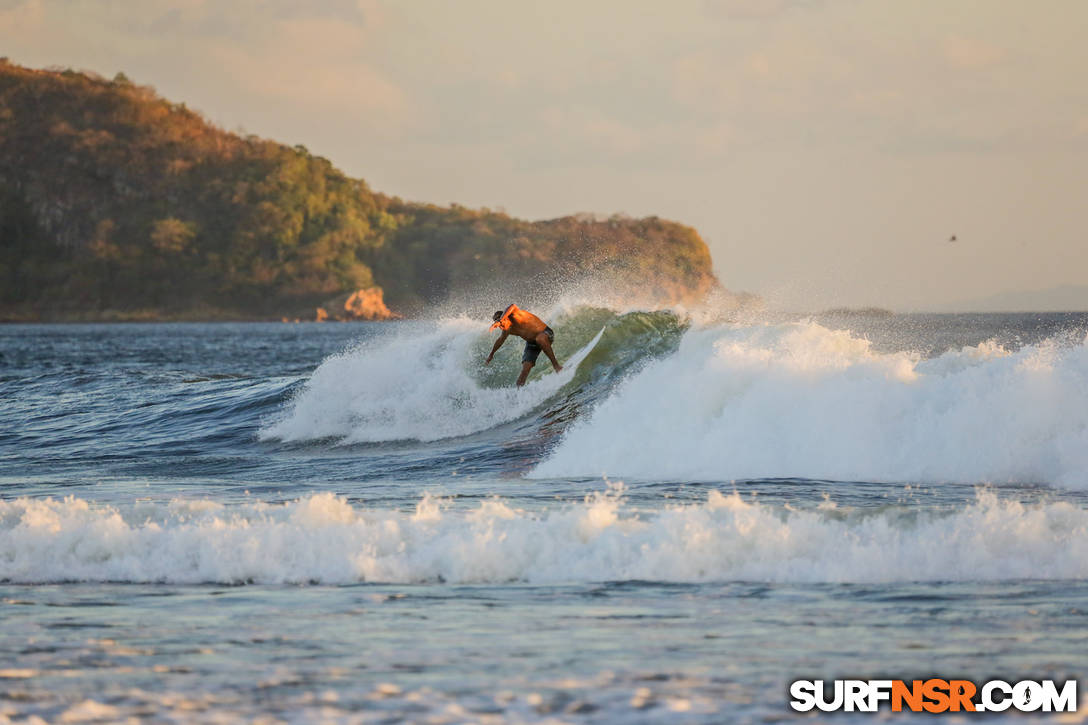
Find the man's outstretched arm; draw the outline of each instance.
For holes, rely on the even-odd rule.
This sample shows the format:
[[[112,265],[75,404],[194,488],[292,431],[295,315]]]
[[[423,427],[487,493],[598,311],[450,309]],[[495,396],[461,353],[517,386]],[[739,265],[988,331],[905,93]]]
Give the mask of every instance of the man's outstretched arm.
[[[499,338],[495,342],[493,347],[484,364],[489,364],[497,351],[503,344],[509,335],[508,331],[503,331]]]

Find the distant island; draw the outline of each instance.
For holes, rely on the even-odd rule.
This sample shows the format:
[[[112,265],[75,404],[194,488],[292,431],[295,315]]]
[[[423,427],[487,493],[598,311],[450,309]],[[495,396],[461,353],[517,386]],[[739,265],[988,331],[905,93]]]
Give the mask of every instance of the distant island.
[[[821,316],[828,316],[832,317],[839,316],[872,317],[890,317],[896,315],[893,311],[885,308],[869,306],[856,308],[850,307],[838,307],[824,310],[818,314]]]
[[[494,211],[408,202],[372,191],[364,181],[347,177],[326,160],[304,149],[220,130],[182,103],[173,103],[120,74],[110,80],[86,72],[27,69],[0,58],[0,280],[0,320],[208,319],[378,319],[417,314],[427,307],[484,286],[499,304],[534,284],[546,289],[558,280],[590,278],[616,291],[666,303],[698,300],[718,286],[706,244],[692,227],[656,218],[572,216],[532,223]]]
[[[955,309],[966,312],[1071,312],[1088,310],[1088,285],[1067,284],[1054,287],[1041,289],[1011,290],[983,297],[961,300],[955,303]]]

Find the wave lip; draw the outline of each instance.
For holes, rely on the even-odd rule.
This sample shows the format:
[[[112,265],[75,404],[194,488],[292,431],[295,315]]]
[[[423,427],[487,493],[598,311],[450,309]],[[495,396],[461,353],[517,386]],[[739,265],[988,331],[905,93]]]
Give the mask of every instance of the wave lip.
[[[358,509],[328,492],[289,503],[225,506],[205,501],[134,505],[123,510],[93,505],[79,498],[0,501],[0,580],[8,582],[311,583],[566,583],[612,581],[711,582],[738,581],[805,582],[871,582],[1040,579],[1083,579],[1088,577],[1088,511],[1064,502],[1026,505],[983,491],[961,509],[943,513],[898,507],[874,511],[839,511],[830,503],[804,511],[743,500],[739,495],[711,492],[705,502],[640,514],[627,507],[618,490],[534,515],[497,498],[469,511],[453,511],[441,500],[424,496],[414,512]]]
[[[1011,352],[988,342],[926,360],[912,353],[876,353],[866,340],[810,322],[778,325],[692,328],[685,334],[675,354],[648,365],[625,382],[587,416],[570,427],[548,457],[532,471],[533,478],[607,476],[635,479],[694,481],[797,477],[834,480],[948,482],[1031,482],[1082,488],[1088,485],[1088,345],[1068,347],[1048,343]]]

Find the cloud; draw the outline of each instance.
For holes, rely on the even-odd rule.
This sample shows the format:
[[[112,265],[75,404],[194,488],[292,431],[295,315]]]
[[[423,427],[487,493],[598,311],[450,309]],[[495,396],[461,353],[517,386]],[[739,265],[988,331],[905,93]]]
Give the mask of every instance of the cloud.
[[[692,136],[694,150],[712,157],[720,156],[731,150],[738,140],[738,135],[735,129],[729,124],[724,122],[721,122],[701,128]]]
[[[621,169],[626,173],[688,171],[715,168],[738,149],[738,133],[728,122],[706,123],[694,120],[664,120],[648,123],[644,119],[609,115],[594,107],[553,106],[543,111],[533,124],[524,126],[518,135],[503,140],[500,156],[513,159],[521,167],[543,169],[595,169],[606,171]]]
[[[271,23],[260,38],[244,46],[222,43],[213,44],[208,50],[216,63],[230,73],[238,85],[253,93],[294,106],[302,105],[317,111],[340,111],[351,110],[381,113],[388,121],[395,117],[404,120],[410,106],[407,93],[367,60],[366,51],[370,41],[369,32],[363,25],[328,17],[300,17]]]
[[[1006,56],[1006,51],[997,46],[978,39],[960,36],[947,36],[941,44],[941,51],[943,58],[948,65],[954,68],[968,70],[981,70],[990,68],[1002,62]]]
[[[385,26],[387,22],[387,16],[379,0],[356,0],[355,5],[362,19],[363,24],[370,30],[376,30]]]
[[[553,137],[566,137],[576,139],[579,145],[604,151],[613,156],[627,156],[641,151],[646,145],[645,133],[632,125],[604,115],[595,109],[558,107],[546,109],[541,118]]]
[[[39,32],[44,24],[45,10],[41,0],[0,0],[0,28],[4,28],[4,35],[15,37],[29,33]]]
[[[865,115],[883,117],[892,117],[899,116],[910,110],[911,101],[903,91],[893,88],[868,88],[856,90],[850,98],[850,107]]]
[[[791,11],[816,5],[819,0],[704,0],[703,5],[707,14],[745,20],[770,18]]]
[[[408,91],[384,69],[373,47],[382,41],[381,14],[370,0],[335,0],[307,5],[283,0],[234,0],[226,4],[207,0],[164,0],[135,4],[120,0],[85,0],[76,4],[45,0],[0,1],[0,54],[10,55],[13,62],[38,67],[58,65],[94,71],[108,77],[121,70],[138,83],[148,83],[173,100],[184,101],[224,127],[254,129],[258,134],[287,140],[327,135],[332,125],[383,138],[396,137],[411,130],[420,114]],[[308,145],[320,146],[320,140],[310,138]]]
[[[748,74],[760,78],[766,78],[772,76],[772,70],[771,61],[767,54],[763,52],[758,52],[748,56],[745,61],[744,66]]]

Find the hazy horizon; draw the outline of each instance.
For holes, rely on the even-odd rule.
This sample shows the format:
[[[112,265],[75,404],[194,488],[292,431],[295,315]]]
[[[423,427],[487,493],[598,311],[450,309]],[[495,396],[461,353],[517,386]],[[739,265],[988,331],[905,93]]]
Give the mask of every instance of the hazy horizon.
[[[325,0],[302,7],[276,0],[245,0],[224,5],[198,0],[164,0],[134,6],[102,0],[71,4],[47,0],[0,0],[0,40],[10,61],[31,67],[66,66],[110,76],[119,72],[195,109],[220,126],[307,147],[377,190],[412,200],[500,209],[518,217],[545,218],[577,213],[656,215],[693,225],[708,242],[724,286],[760,294],[773,306],[803,310],[870,305],[900,310],[937,310],[1014,300],[1033,290],[1054,290],[1035,299],[1088,301],[1088,208],[1081,202],[1088,180],[1088,91],[1080,80],[1088,52],[1079,38],[1088,7],[1074,2],[1050,2],[1045,13],[1019,3],[975,1],[889,5],[811,0],[694,0],[669,7],[613,2],[522,7],[493,2],[462,3]]]

